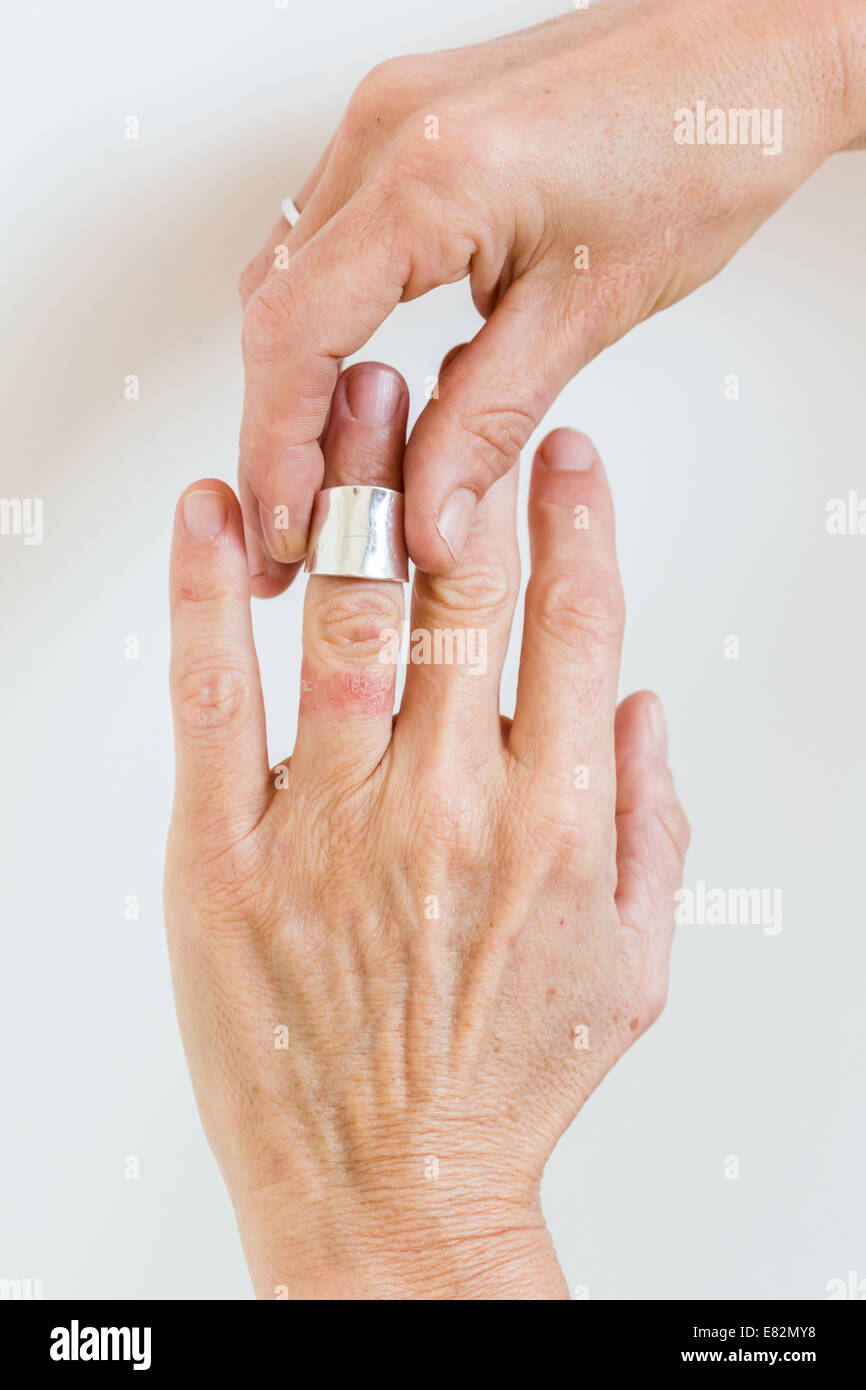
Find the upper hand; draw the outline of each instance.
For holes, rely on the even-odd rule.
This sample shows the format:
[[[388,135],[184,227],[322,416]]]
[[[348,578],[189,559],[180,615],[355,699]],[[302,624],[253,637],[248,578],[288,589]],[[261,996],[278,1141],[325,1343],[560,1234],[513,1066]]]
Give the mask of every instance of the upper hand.
[[[858,0],[636,0],[612,0],[468,50],[391,59],[364,78],[319,166],[295,199],[303,212],[291,234],[282,218],[242,277],[246,395],[241,437],[240,488],[256,594],[275,593],[290,580],[295,562],[304,554],[312,498],[323,477],[320,438],[342,358],[358,351],[397,303],[469,274],[474,301],[487,324],[443,374],[412,435],[405,458],[406,530],[410,556],[426,572],[443,573],[459,558],[477,500],[508,469],[562,386],[591,358],[637,323],[706,281],[826,155],[864,130],[864,62],[850,59],[852,13],[865,14]],[[782,148],[768,157],[759,145],[681,145],[674,140],[675,112],[702,99],[710,106],[782,110]],[[273,264],[283,241],[291,258],[285,270]]]

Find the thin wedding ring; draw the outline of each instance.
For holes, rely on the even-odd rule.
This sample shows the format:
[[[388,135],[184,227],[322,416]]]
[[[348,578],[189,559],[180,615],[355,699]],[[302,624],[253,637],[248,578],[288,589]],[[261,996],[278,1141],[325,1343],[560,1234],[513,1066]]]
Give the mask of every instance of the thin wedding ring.
[[[296,224],[300,216],[300,212],[291,197],[287,197],[282,200],[281,207],[282,213],[291,228]]]

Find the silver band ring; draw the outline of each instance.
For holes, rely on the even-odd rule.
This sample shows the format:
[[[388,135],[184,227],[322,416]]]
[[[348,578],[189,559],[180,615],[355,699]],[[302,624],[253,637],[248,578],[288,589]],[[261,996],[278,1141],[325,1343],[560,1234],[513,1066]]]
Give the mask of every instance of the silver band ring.
[[[296,224],[300,216],[300,212],[291,197],[287,197],[282,200],[281,207],[282,214],[291,228]]]
[[[404,502],[402,493],[378,486],[347,485],[318,491],[314,499],[305,568],[308,573],[380,580],[408,581],[409,574],[403,522]]]

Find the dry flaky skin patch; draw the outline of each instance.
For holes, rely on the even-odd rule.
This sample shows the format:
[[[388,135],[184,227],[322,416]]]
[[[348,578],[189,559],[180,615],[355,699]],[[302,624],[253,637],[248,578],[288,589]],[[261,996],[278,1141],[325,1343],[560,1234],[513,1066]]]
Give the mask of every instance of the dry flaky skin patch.
[[[302,667],[299,710],[302,715],[313,713],[324,708],[349,709],[354,713],[366,711],[375,714],[390,712],[393,707],[396,681],[393,669],[383,665],[380,670],[361,667],[339,671],[315,672],[309,662],[305,661]]]

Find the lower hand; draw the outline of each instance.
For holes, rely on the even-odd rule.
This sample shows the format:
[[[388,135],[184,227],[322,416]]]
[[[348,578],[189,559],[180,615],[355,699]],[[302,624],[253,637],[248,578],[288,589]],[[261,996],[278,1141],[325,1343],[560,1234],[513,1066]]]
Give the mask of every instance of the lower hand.
[[[409,664],[400,714],[392,720],[395,668],[380,661],[383,630],[401,628],[401,585],[312,576],[305,597],[301,701],[295,752],[274,772],[268,765],[263,704],[251,626],[241,511],[229,487],[210,479],[192,485],[177,508],[171,571],[177,781],[166,877],[167,922],[178,1011],[202,1119],[232,1196],[256,1291],[261,1297],[471,1298],[568,1296],[538,1202],[542,1169],[555,1144],[604,1074],[661,1011],[687,830],[667,765],[663,715],[657,698],[643,692],[615,707],[623,617],[609,486],[590,442],[571,430],[556,430],[534,459],[529,507],[532,557],[514,722],[499,716],[499,682],[518,590],[514,471],[491,487],[475,512],[462,563],[446,577],[415,576],[412,631],[482,634],[487,665]],[[405,387],[395,373],[365,363],[342,376],[323,443],[327,483],[399,483],[407,407]],[[386,394],[394,404],[390,424],[365,423],[364,406]]]

